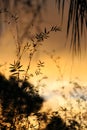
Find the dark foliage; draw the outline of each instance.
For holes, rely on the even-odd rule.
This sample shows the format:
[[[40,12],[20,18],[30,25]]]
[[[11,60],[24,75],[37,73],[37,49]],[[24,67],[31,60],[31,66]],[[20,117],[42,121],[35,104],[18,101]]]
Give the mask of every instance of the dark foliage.
[[[10,123],[13,129],[14,124],[13,119],[14,118],[18,115],[20,116],[20,120],[21,119],[21,115],[24,115],[26,117],[30,115],[31,113],[36,112],[41,108],[43,102],[43,98],[40,97],[34,90],[33,85],[32,85],[29,83],[25,81],[21,86],[20,88],[18,84],[18,81],[13,77],[12,77],[8,80],[2,75],[0,73],[0,104],[2,108],[2,115],[1,114],[0,116],[2,116],[2,118],[3,122],[6,123]],[[0,129],[7,127],[5,125],[4,127],[1,123],[0,125]]]
[[[72,130],[77,130],[77,128],[80,129],[80,125],[77,121],[73,120],[68,121],[70,122],[69,129]]]
[[[62,119],[60,116],[55,116],[57,115],[53,116],[52,116],[51,120],[48,125],[47,124],[46,130],[70,130],[66,125],[66,124]]]
[[[67,26],[67,36],[68,36],[70,31],[71,34],[71,46],[75,52],[80,51],[81,49],[80,40],[81,42],[82,33],[83,35],[85,31],[86,34],[87,26],[87,0],[70,0],[69,3],[68,19]],[[63,18],[65,3],[68,1],[64,0],[56,0],[58,6],[58,10],[61,11],[62,9],[62,18]],[[71,29],[71,33],[70,30],[70,28]]]

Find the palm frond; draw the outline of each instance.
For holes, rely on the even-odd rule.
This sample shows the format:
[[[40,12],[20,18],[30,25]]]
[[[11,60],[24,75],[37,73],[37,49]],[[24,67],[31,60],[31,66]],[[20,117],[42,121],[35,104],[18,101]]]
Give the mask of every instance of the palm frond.
[[[62,18],[63,20],[63,16],[65,4],[65,0],[56,0],[56,1],[58,8],[59,14],[61,10],[62,12]]]
[[[68,15],[67,30],[67,36],[68,38],[70,32],[71,34],[71,45],[70,45],[72,49],[76,52],[79,51],[77,52],[81,51],[81,39],[84,31],[87,30],[87,0],[69,0],[69,10]],[[56,0],[58,6],[58,10],[60,10],[60,12],[62,7],[62,17],[63,17],[64,11],[64,7],[67,0],[63,0],[59,1],[61,0]]]

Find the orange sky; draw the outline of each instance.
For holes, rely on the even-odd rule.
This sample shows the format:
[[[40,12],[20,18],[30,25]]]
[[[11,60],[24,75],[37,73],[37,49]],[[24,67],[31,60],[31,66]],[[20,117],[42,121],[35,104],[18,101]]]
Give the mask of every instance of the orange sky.
[[[51,37],[44,41],[43,44],[40,49],[39,47],[39,52],[37,52],[32,63],[31,71],[33,69],[34,71],[34,65],[36,65],[37,61],[41,59],[41,60],[45,62],[45,67],[43,71],[44,75],[46,75],[49,77],[49,81],[54,81],[60,77],[60,75],[58,69],[57,69],[55,64],[50,57],[45,52],[44,54],[44,50],[52,54],[52,50],[56,50],[55,51],[54,57],[58,57],[57,56],[61,57],[60,61],[60,65],[61,71],[63,75],[63,80],[72,80],[78,77],[80,81],[87,81],[87,59],[87,54],[83,52],[82,51],[81,58],[80,58],[77,56],[76,55],[73,59],[72,56],[72,54],[69,49],[69,43],[70,41],[68,39],[67,45],[65,48],[66,34],[66,26],[67,20],[66,22],[67,15],[67,11],[65,8],[65,15],[63,24],[61,32],[53,33],[49,36]],[[5,62],[7,63],[6,66],[7,66],[15,60],[16,51],[15,50],[15,42],[12,35],[11,28],[10,30],[8,26],[8,30],[6,27],[4,34],[1,39],[0,52],[0,64],[4,64]],[[42,25],[43,30],[44,28],[45,27],[50,28],[50,26],[55,25],[61,26],[61,20],[60,20],[58,15],[56,6],[53,0],[49,0],[49,2],[47,5],[47,9],[43,14],[44,21]],[[23,65],[26,66],[28,58],[27,53],[22,61]],[[6,74],[8,73],[2,68],[0,69]],[[84,39],[81,41],[83,45],[84,41]],[[67,4],[66,7],[67,9]]]

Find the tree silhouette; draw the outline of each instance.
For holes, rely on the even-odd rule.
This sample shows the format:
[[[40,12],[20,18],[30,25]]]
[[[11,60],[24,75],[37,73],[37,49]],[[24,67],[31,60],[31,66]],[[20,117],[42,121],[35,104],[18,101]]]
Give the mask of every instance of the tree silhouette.
[[[10,128],[15,129],[16,125],[15,127],[15,120],[18,115],[19,119],[20,122],[21,119],[23,115],[23,117],[27,117],[32,113],[37,112],[41,107],[43,102],[43,98],[40,97],[37,92],[36,93],[33,87],[35,87],[29,83],[30,82],[24,81],[21,86],[22,87],[19,87],[18,82],[14,77],[12,77],[8,80],[2,75],[0,73],[0,129],[6,129],[7,127],[6,123],[9,123],[10,124]]]
[[[62,118],[55,116],[53,116],[49,124],[47,125],[46,130],[69,130],[67,126],[66,128],[66,124],[63,122]]]
[[[59,112],[53,112],[51,116],[50,121],[47,125],[46,128],[46,130],[72,130],[70,129],[69,128],[61,117],[58,113]]]
[[[67,38],[70,32],[71,38],[71,49],[72,47],[76,54],[77,50],[79,52],[81,51],[81,47],[80,43],[82,35],[85,33],[86,33],[87,27],[87,0],[69,0],[69,8],[68,15],[67,30]],[[63,18],[65,3],[66,5],[67,0],[56,0],[58,6],[58,10],[61,11],[62,11],[62,18]],[[71,27],[71,31],[70,29]]]

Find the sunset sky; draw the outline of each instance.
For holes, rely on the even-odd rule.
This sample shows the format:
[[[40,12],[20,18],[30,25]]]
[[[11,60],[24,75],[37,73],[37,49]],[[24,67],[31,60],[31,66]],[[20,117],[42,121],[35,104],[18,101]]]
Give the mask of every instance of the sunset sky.
[[[71,103],[75,109],[75,111],[77,110],[78,112],[79,108],[78,105],[77,98],[81,96],[86,98],[87,100],[87,90],[86,92],[87,88],[87,51],[85,51],[85,47],[86,39],[82,39],[81,43],[83,48],[81,54],[81,56],[75,55],[73,56],[72,50],[70,50],[70,39],[69,37],[66,41],[67,15],[68,2],[65,7],[63,23],[61,25],[61,18],[59,14],[56,6],[57,6],[53,0],[48,0],[45,11],[44,9],[42,13],[43,18],[43,22],[39,24],[41,28],[43,31],[46,27],[48,31],[52,26],[56,26],[56,25],[61,28],[61,31],[55,32],[51,32],[48,39],[46,39],[38,49],[38,50],[35,54],[32,60],[29,72],[29,74],[33,74],[33,77],[32,77],[28,80],[35,86],[39,88],[39,94],[46,99],[41,110],[42,111],[48,111],[49,109],[54,110],[58,110],[58,106],[62,106],[67,107],[68,103]],[[17,32],[16,27],[14,21],[10,21],[13,23],[9,24],[8,24],[2,20],[0,28],[1,32],[0,41],[0,65],[4,65],[0,67],[0,71],[5,75],[8,77],[11,73],[9,71],[9,67],[11,63],[12,65],[17,58],[16,55],[16,46],[17,38],[16,40],[17,34],[16,36]],[[23,15],[23,11],[22,9],[19,13],[18,25],[20,34],[21,34],[21,30],[23,29],[23,21],[24,23],[28,22],[28,18],[29,18],[28,14]],[[26,70],[28,64],[29,58],[29,53],[28,51],[22,56],[21,63],[24,67],[22,69]],[[44,62],[44,66],[41,71],[43,74],[40,76],[35,75],[35,72],[37,68],[37,64],[39,60],[43,62]],[[81,85],[81,91],[77,90],[78,97],[73,97],[74,91],[74,83],[75,81]],[[26,40],[22,40],[22,44],[26,44]],[[32,33],[35,33],[35,26],[33,26],[33,30]],[[83,100],[83,107],[85,103],[85,100]],[[60,66],[59,67],[58,69],[56,65]],[[20,75],[23,76],[23,73]],[[87,36],[87,32],[85,35]],[[66,47],[65,45],[66,42]]]
[[[63,24],[61,24],[61,18],[59,14],[58,13],[57,6],[53,0],[48,0],[46,7],[46,8],[43,12],[43,21],[41,25],[42,30],[44,30],[45,27],[49,29],[51,26],[55,26],[56,25],[60,27],[61,27],[61,31],[54,33],[56,32],[51,33],[49,38],[43,42],[43,44],[39,49],[39,50],[36,54],[33,61],[32,60],[32,65],[31,70],[34,70],[34,64],[35,66],[39,59],[40,60],[45,62],[45,66],[43,70],[44,74],[48,76],[50,80],[49,81],[53,82],[60,77],[59,71],[56,67],[55,63],[53,61],[50,57],[53,53],[54,57],[54,58],[59,57],[60,57],[60,64],[61,72],[63,76],[63,80],[65,81],[68,80],[72,80],[77,79],[83,82],[86,82],[87,80],[87,58],[87,53],[83,47],[86,42],[86,39],[82,39],[81,43],[83,49],[81,53],[81,57],[77,56],[72,56],[72,50],[71,52],[69,48],[70,46],[70,41],[68,38],[67,43],[65,47],[66,39],[66,34],[67,16],[67,12],[68,2],[67,2],[65,7],[64,14]],[[15,41],[13,37],[13,36],[15,33],[15,27],[13,27],[9,25],[3,25],[4,27],[3,35],[1,37],[0,44],[0,64],[2,64],[6,63],[5,66],[3,67],[1,69],[7,76],[8,74],[7,70],[9,69],[5,70],[6,66],[7,66],[15,60],[16,51],[15,50]],[[29,55],[25,54],[23,59],[22,62],[24,66],[26,66],[28,61],[28,56]],[[23,20],[26,19],[27,19],[27,16],[25,14],[23,19],[22,17]],[[50,54],[49,55],[44,52],[45,51]],[[54,54],[53,51],[53,50],[55,50]],[[87,32],[85,35],[87,36]],[[4,21],[3,24],[5,24]],[[22,16],[22,14],[20,15]]]
[[[71,43],[71,39],[75,39],[71,37],[73,32],[76,39],[76,49],[78,49],[79,44],[78,39],[82,32],[82,26],[79,24],[78,19],[81,18],[79,21],[82,20],[83,12],[78,11],[79,18],[75,17],[77,22],[71,20],[71,24],[69,30],[69,34],[67,38],[67,26],[68,20],[69,2],[73,2],[72,0],[65,0],[65,6],[62,19],[62,7],[59,12],[57,3],[55,2],[58,0],[4,0],[0,0],[0,87],[1,93],[0,98],[0,118],[1,124],[0,128],[6,129],[8,125],[8,129],[12,128],[13,129],[22,129],[22,128],[32,130],[37,127],[38,130],[47,128],[47,130],[52,127],[56,130],[55,127],[61,130],[64,126],[64,129],[82,129],[87,128],[87,113],[87,52],[87,29],[84,25],[82,37],[80,37],[81,53],[77,50],[77,53],[73,49]],[[81,7],[85,5],[83,1],[80,1]],[[80,2],[75,0],[74,3],[74,6],[78,8],[75,4]],[[72,29],[72,25],[76,25],[74,29]],[[51,30],[57,27],[57,30]],[[81,10],[83,11],[86,6]],[[80,35],[78,33],[80,29]],[[79,14],[81,12],[81,17]],[[74,8],[74,12],[76,11]]]

